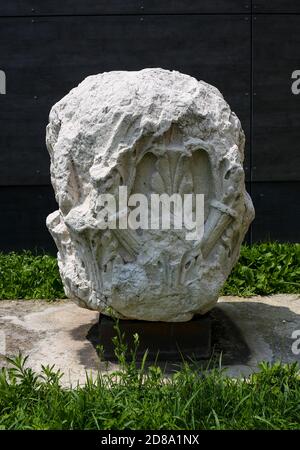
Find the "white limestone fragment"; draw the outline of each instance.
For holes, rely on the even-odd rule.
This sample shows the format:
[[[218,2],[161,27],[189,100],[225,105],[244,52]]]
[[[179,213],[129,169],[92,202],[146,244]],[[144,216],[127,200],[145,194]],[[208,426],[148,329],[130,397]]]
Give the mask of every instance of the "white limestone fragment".
[[[238,119],[217,89],[206,83],[175,71],[159,69],[146,69],[136,72],[110,72],[88,77],[51,109],[46,141],[51,159],[51,177],[59,209],[47,217],[47,225],[58,247],[58,263],[66,294],[81,306],[124,318],[154,321],[188,321],[197,313],[203,314],[212,308],[217,301],[219,292],[238,257],[241,243],[254,216],[253,204],[245,189],[243,168],[244,134]],[[200,193],[205,195],[205,218],[204,237],[198,241],[190,241],[185,238],[185,230],[163,230],[101,229],[101,209],[99,199],[101,194],[110,193],[117,197],[119,185],[127,186],[128,194],[141,193],[149,197],[151,193],[168,194]]]

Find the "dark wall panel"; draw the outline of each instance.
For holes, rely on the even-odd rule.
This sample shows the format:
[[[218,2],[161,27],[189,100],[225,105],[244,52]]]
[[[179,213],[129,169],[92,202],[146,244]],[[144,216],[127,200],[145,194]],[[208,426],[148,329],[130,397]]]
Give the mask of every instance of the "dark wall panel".
[[[300,13],[300,4],[299,0],[253,0],[253,9],[254,13],[256,12],[281,13]]]
[[[300,0],[253,0],[252,29],[250,0],[127,0],[68,0],[62,1],[18,0],[0,1],[0,68],[7,73],[7,94],[0,97],[0,251],[38,248],[55,253],[56,249],[45,225],[46,216],[57,208],[49,177],[49,159],[45,145],[45,130],[51,106],[88,75],[111,70],[137,70],[147,67],[160,67],[178,70],[217,86],[241,120],[247,140],[245,165],[248,191],[252,196],[256,212],[256,218],[245,241],[273,240],[299,242],[300,151],[300,94],[294,95],[292,91],[292,73],[300,68],[300,15],[289,13],[300,13]],[[252,156],[250,150],[251,93],[253,101],[252,134]],[[253,69],[253,91],[251,92],[251,69]]]
[[[300,242],[300,204],[299,200],[300,190],[300,182],[258,182],[252,184],[252,198],[256,212],[256,217],[252,226],[252,241],[256,241],[277,240],[283,242]]]
[[[137,70],[147,67],[159,67],[178,70],[204,80],[218,87],[241,120],[247,137],[249,137],[250,96],[245,94],[249,93],[250,70],[250,25],[244,16],[235,15],[173,16],[162,15],[158,16],[146,16],[142,22],[138,16],[66,17],[47,17],[31,19],[27,18],[1,18],[0,41],[1,69],[5,70],[7,78],[7,94],[0,96],[0,116],[1,130],[0,153],[0,185],[16,185],[49,184],[49,160],[45,145],[45,128],[51,106],[88,75],[111,70]],[[249,171],[249,149],[248,145],[245,165]]]
[[[1,213],[0,230],[0,251],[4,252],[25,249],[43,249],[48,252],[55,254],[56,248],[51,236],[46,227],[45,221],[48,214],[56,210],[57,206],[51,186],[16,186],[14,187],[0,187],[0,209]]]
[[[57,0],[46,1],[40,0],[2,0],[0,4],[0,16],[29,15],[53,15],[66,14],[70,15],[83,14],[134,14],[163,13],[167,14],[176,13],[243,13],[250,10],[251,0],[158,0],[63,0],[65,1]]]
[[[253,144],[253,181],[289,181],[300,180],[300,95],[292,94],[292,73],[296,70],[300,70],[300,16],[258,15],[254,21],[254,95]]]

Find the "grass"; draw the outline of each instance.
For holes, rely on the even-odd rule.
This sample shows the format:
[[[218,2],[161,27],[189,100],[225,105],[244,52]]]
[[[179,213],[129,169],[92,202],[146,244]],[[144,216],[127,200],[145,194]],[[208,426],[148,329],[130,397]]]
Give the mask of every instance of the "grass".
[[[28,251],[18,253],[10,253],[6,254],[0,253],[0,299],[47,299],[64,298],[65,296],[57,265],[57,261],[55,257],[48,255],[39,255]]]
[[[222,295],[237,295],[242,296],[265,295],[280,293],[300,293],[300,244],[282,244],[276,243],[269,243],[255,244],[251,246],[242,246],[240,258],[227,281],[222,291]],[[65,297],[57,265],[56,258],[49,255],[40,255],[25,251],[20,253],[10,253],[6,254],[0,253],[0,299],[52,299]]]
[[[255,244],[251,246],[242,246],[239,260],[234,268],[223,289],[223,295],[229,295],[249,296],[258,295],[267,295],[279,293],[300,293],[300,244],[283,244],[274,242],[268,243]]]
[[[113,374],[105,374],[94,380],[88,377],[85,385],[69,388],[63,388],[60,383],[61,373],[47,366],[39,375],[26,366],[26,359],[20,356],[10,361],[11,367],[0,372],[0,429],[105,429],[109,430],[138,429],[158,430],[221,429],[300,429],[300,388],[299,367],[297,363],[285,365],[278,363],[271,365],[262,362],[259,372],[251,375],[249,379],[231,379],[218,369],[200,372],[196,365],[185,363],[180,370],[167,379],[156,365],[146,368],[143,363],[139,369],[133,360],[125,366],[121,364],[120,370]]]

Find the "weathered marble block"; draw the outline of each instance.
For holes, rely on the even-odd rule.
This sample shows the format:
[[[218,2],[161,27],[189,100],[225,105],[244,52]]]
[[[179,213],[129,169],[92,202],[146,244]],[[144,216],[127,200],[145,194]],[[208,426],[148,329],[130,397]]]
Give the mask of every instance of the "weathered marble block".
[[[241,243],[254,216],[253,204],[245,189],[243,166],[244,136],[239,120],[216,88],[204,82],[178,72],[159,69],[145,69],[137,72],[115,71],[88,77],[51,109],[46,141],[51,159],[51,178],[59,209],[47,217],[47,225],[58,247],[58,263],[66,294],[79,305],[121,318],[155,321],[188,321],[196,314],[204,314],[216,304],[220,290],[238,258]],[[147,196],[153,193],[181,194],[192,193],[204,194],[204,234],[200,240],[186,240],[185,230],[137,229],[103,229],[99,199],[102,194],[110,193],[118,197],[119,185],[127,186],[128,194],[141,193]]]

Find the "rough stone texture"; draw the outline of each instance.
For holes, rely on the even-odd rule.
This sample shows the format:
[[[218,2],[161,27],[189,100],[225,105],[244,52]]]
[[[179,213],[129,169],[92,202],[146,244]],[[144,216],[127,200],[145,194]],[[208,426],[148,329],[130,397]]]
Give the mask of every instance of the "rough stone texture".
[[[124,318],[157,321],[188,321],[197,313],[203,314],[213,307],[218,298],[218,294],[239,255],[240,245],[254,215],[252,202],[245,190],[243,167],[244,135],[239,121],[217,89],[204,82],[183,74],[160,69],[147,69],[137,72],[111,72],[88,77],[52,108],[47,133],[47,145],[51,158],[51,175],[59,210],[48,216],[47,225],[59,249],[58,258],[60,271],[67,295],[81,306]],[[200,242],[185,239],[185,230],[100,230],[99,193],[112,193],[117,197],[120,184],[127,185],[129,195],[136,193],[150,194],[197,193],[205,195],[205,220],[204,235]]]
[[[0,367],[7,365],[3,355],[14,356],[20,352],[29,356],[28,365],[37,371],[41,370],[41,365],[53,364],[64,372],[63,385],[82,383],[86,382],[86,372],[96,377],[99,371],[103,373],[116,370],[117,364],[100,362],[96,350],[98,334],[98,313],[94,311],[82,310],[68,301],[55,302],[23,300],[2,300],[0,304]],[[218,354],[222,352],[222,365],[230,376],[248,375],[257,369],[258,363],[262,361],[274,362],[280,360],[284,362],[300,362],[300,353],[294,355],[292,348],[296,338],[291,336],[297,330],[300,337],[300,295],[275,295],[270,297],[241,298],[237,297],[221,297],[217,305],[211,312],[214,321],[212,331],[213,343],[217,352],[216,357],[218,365],[219,361]],[[179,368],[178,363],[167,364],[162,362],[161,367],[166,370],[166,375]],[[300,350],[300,344],[296,347]]]

